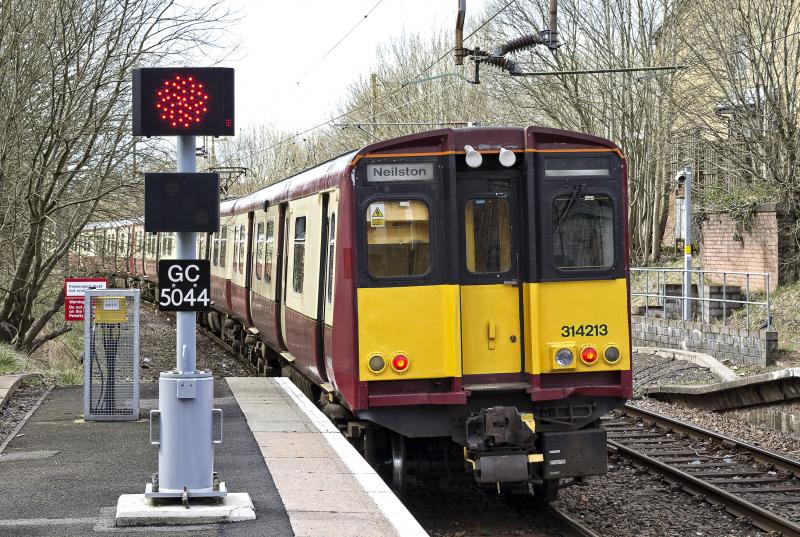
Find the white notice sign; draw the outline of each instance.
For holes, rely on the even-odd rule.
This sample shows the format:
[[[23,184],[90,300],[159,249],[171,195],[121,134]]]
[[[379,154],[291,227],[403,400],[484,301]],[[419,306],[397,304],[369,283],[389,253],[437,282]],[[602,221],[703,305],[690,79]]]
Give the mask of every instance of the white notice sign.
[[[405,163],[391,163],[367,164],[367,181],[372,182],[405,181],[433,180],[434,176],[434,162],[407,162]]]

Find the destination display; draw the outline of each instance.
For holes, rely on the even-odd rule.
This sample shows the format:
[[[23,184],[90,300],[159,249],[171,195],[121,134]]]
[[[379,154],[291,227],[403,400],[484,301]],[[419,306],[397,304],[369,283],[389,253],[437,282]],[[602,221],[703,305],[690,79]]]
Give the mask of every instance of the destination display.
[[[407,163],[389,163],[369,164],[366,166],[367,174],[367,181],[372,182],[405,181],[418,181],[431,180],[435,177],[434,162],[419,162]]]

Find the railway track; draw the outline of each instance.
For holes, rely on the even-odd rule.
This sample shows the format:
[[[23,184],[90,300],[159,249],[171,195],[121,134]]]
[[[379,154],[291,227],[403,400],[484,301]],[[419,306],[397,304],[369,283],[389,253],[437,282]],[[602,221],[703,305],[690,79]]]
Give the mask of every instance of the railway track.
[[[601,534],[595,532],[576,519],[559,509],[551,505],[547,505],[544,510],[544,514],[556,525],[565,529],[565,530],[570,537],[601,537]]]
[[[703,498],[736,516],[744,518],[760,529],[784,537],[800,537],[800,462],[788,458],[732,438],[631,405],[626,406],[603,419],[610,448],[642,465],[690,493]]]

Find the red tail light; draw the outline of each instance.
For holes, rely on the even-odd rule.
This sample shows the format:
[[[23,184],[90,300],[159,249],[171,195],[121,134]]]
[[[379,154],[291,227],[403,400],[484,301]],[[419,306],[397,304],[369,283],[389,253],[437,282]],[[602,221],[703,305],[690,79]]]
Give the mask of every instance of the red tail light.
[[[581,349],[581,359],[584,363],[588,364],[592,364],[596,362],[598,358],[598,352],[594,347],[588,346]]]
[[[407,356],[403,354],[396,354],[393,358],[391,363],[392,367],[396,372],[400,373],[404,372],[408,369],[409,365],[409,360]]]

